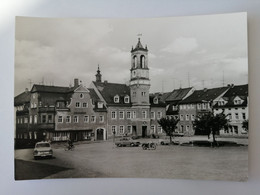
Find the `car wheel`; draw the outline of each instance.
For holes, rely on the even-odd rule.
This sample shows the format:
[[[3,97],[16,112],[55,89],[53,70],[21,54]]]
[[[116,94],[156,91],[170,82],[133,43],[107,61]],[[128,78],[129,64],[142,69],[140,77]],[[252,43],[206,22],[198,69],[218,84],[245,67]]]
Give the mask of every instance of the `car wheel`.
[[[164,142],[161,142],[161,145],[164,145]]]
[[[133,143],[131,143],[130,146],[133,147],[136,145]]]
[[[116,146],[120,147],[123,145],[119,144]]]
[[[36,156],[34,156],[34,160],[38,160],[38,157]]]

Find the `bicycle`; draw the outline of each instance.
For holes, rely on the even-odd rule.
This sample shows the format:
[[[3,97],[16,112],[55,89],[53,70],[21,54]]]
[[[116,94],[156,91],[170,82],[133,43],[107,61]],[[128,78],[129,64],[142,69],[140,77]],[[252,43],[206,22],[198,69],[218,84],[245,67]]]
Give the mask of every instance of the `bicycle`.
[[[70,151],[68,150],[72,151],[76,148],[75,147],[74,145],[69,145],[65,147],[65,151]]]

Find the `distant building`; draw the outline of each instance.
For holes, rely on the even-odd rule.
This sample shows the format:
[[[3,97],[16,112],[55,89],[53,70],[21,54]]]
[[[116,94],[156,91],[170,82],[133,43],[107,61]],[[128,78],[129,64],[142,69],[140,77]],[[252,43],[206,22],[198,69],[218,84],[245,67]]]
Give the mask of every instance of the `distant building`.
[[[248,96],[248,84],[244,85],[241,85],[237,86],[231,85],[231,87],[213,106],[215,114],[222,113],[222,112],[226,115],[228,115],[229,123],[229,128],[224,130],[224,129],[220,131],[221,136],[222,135],[226,135],[237,136],[247,135],[247,131],[242,127],[243,120],[244,121],[248,120],[248,105],[249,101]]]
[[[139,39],[136,47],[131,49],[130,85],[114,83],[110,83],[106,81],[102,82],[102,76],[99,67],[96,76],[96,80],[91,83],[90,88],[86,88],[75,78],[73,87],[67,87],[40,85],[33,85],[30,92],[27,91],[15,97],[16,119],[16,142],[24,146],[26,144],[31,145],[40,140],[59,141],[65,141],[70,138],[75,141],[84,140],[105,140],[115,136],[129,135],[143,137],[149,136],[152,134],[163,134],[162,128],[158,125],[157,120],[166,116],[166,104],[156,95],[150,95],[149,91],[150,87],[150,83],[148,63],[148,49],[143,47]]]
[[[180,118],[179,124],[180,132],[185,134],[188,135],[194,135],[193,123],[196,118],[198,115],[202,115],[204,113],[212,112],[214,104],[216,104],[223,95],[228,91],[229,87],[222,87],[220,88],[214,88],[210,89],[196,90],[189,96],[183,100],[179,102],[179,120]],[[204,132],[199,132],[202,133]]]

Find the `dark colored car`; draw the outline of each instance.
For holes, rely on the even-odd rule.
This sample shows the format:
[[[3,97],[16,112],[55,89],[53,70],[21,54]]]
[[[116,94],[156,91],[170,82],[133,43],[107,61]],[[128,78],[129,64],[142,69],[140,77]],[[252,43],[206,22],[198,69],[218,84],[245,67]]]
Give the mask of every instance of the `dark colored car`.
[[[119,140],[115,141],[115,145],[119,147],[126,146],[136,147],[140,145],[140,142],[136,141],[135,141],[132,139],[128,137],[125,137],[121,138]]]

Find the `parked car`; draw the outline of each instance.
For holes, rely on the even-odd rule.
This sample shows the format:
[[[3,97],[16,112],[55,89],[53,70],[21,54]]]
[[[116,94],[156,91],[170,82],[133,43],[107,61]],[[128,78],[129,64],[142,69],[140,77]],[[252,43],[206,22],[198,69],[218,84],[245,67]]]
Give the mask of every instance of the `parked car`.
[[[172,135],[175,137],[183,137],[184,135],[184,133],[181,133],[177,132]]]
[[[33,151],[34,158],[35,160],[41,157],[47,157],[51,158],[53,155],[53,151],[51,147],[51,144],[48,142],[38,142],[35,144],[34,153]]]
[[[119,147],[126,146],[128,146],[135,147],[140,145],[140,142],[136,141],[131,138],[127,137],[122,137],[124,138],[120,138],[120,139],[115,141],[115,145]]]
[[[169,136],[162,138],[159,139],[159,144],[164,145],[169,145],[171,143],[170,140]],[[178,141],[174,141],[173,137],[172,139],[172,143],[173,145],[177,145],[180,143]]]

